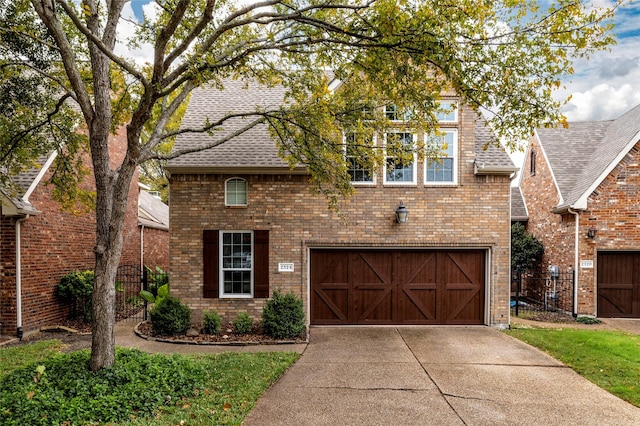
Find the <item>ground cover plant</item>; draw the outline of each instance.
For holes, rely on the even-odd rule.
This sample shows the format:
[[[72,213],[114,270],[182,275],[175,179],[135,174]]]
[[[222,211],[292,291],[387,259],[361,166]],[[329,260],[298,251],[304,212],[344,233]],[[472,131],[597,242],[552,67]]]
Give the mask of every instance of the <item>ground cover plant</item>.
[[[602,388],[640,408],[640,336],[618,332],[598,330],[562,329],[525,328],[508,330],[506,333],[544,351],[570,367],[581,375]]]
[[[12,346],[2,347],[0,350],[0,379],[13,371],[42,360],[44,360],[60,352],[63,348],[62,343],[58,340],[47,340],[32,343],[28,345]]]
[[[116,363],[113,368],[94,373],[88,370],[89,352],[84,350],[66,354],[56,354],[22,367],[7,367],[5,376],[0,379],[0,424],[7,425],[93,424],[100,423],[172,425],[187,421],[191,424],[240,424],[260,396],[299,356],[294,353],[273,353],[201,355],[184,356],[180,355],[147,354],[135,349],[117,349]],[[17,347],[0,349],[0,357],[4,358],[7,349],[24,353],[32,351],[31,344]]]

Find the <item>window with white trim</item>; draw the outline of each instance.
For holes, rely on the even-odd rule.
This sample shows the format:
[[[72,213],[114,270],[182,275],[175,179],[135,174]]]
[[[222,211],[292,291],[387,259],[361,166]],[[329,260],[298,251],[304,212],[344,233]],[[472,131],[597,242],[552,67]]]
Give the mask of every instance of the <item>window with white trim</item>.
[[[416,165],[415,142],[415,134],[408,132],[389,132],[385,134],[386,157],[384,175],[384,183],[389,184],[415,184],[417,174]]]
[[[225,183],[225,205],[230,206],[247,206],[247,180],[240,178],[229,178]]]
[[[351,132],[346,134],[345,139],[345,159],[352,184],[371,184],[375,183],[373,174],[367,164],[370,163],[369,158],[372,154],[373,146],[373,141],[366,139],[365,135]]]
[[[427,143],[429,147],[434,149],[439,152],[439,158],[435,159],[427,158],[425,162],[425,184],[453,184],[457,183],[457,130],[441,130],[442,134],[427,136]]]
[[[441,123],[458,123],[458,113],[457,102],[454,100],[441,100],[437,102],[439,108],[436,112],[436,119]]]
[[[220,263],[221,267],[220,272],[220,286],[219,293],[221,298],[226,297],[253,297],[253,231],[220,231]]]
[[[410,113],[407,111],[401,111],[395,104],[385,105],[385,114],[388,120],[393,121],[408,121],[410,118]]]

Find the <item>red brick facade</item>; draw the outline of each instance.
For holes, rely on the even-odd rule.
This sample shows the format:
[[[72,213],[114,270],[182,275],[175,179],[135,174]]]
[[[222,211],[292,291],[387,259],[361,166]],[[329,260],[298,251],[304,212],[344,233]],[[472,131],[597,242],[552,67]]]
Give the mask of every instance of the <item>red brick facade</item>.
[[[95,259],[93,250],[95,243],[95,212],[76,215],[61,210],[59,204],[52,199],[52,187],[45,183],[49,178],[47,174],[28,199],[41,214],[34,216],[22,221],[20,227],[21,234],[22,322],[24,333],[35,330],[42,326],[56,324],[69,316],[69,305],[56,295],[56,287],[62,276],[74,270],[82,270],[93,269]],[[2,336],[15,336],[16,328],[16,252],[15,247],[16,217],[0,216],[0,319]],[[129,201],[125,221],[124,244],[121,264],[140,264],[140,238],[137,223],[137,175],[131,183]],[[119,146],[119,150],[114,149],[113,155],[122,155],[125,144],[124,131],[120,135],[112,137],[114,146]],[[92,179],[88,178],[86,184],[95,187]]]
[[[265,299],[221,299],[203,298],[203,230],[269,230],[269,269],[270,293],[279,288],[285,292],[292,291],[303,299],[307,311],[309,300],[309,252],[314,247],[360,247],[481,248],[487,250],[486,324],[497,327],[506,327],[509,322],[510,231],[510,178],[506,176],[480,176],[474,174],[474,111],[462,109],[459,131],[459,170],[457,184],[448,186],[428,186],[422,183],[424,164],[418,164],[418,185],[407,186],[384,185],[380,172],[375,186],[358,186],[353,196],[340,206],[345,215],[344,220],[328,208],[326,198],[311,193],[308,177],[299,175],[223,174],[172,174],[170,189],[170,247],[171,293],[193,308],[195,321],[206,310],[216,309],[226,320],[233,320],[239,311],[246,311],[255,318],[260,318]],[[225,207],[224,180],[240,176],[248,181],[248,207]],[[395,222],[395,211],[401,199],[410,211],[409,222],[401,225]],[[294,263],[294,272],[278,272],[278,263]]]
[[[537,139],[533,137],[531,147],[525,161],[521,188],[529,213],[528,231],[532,233],[544,244],[545,250],[543,266],[559,265],[562,270],[575,269],[576,257],[576,216],[579,224],[577,235],[578,248],[577,301],[577,315],[597,315],[597,252],[607,250],[640,250],[640,202],[638,195],[640,188],[640,146],[636,144],[589,196],[586,210],[577,210],[577,215],[570,213],[556,214],[552,212],[560,200],[547,160],[543,154]],[[531,150],[537,152],[535,174],[531,174]],[[592,239],[586,235],[590,227],[597,229],[596,237]]]
[[[144,228],[143,245],[143,261],[144,265],[154,270],[157,265],[165,271],[168,271],[169,265],[169,242],[168,231],[146,227]]]

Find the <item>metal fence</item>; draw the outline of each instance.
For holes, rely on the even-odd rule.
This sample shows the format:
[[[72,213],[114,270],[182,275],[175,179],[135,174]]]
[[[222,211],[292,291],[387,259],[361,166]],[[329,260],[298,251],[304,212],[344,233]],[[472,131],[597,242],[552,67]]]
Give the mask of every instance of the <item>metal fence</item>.
[[[155,295],[159,286],[168,282],[168,274],[157,268],[154,270],[147,268],[142,269],[137,265],[121,265],[118,269],[116,277],[116,304],[115,308],[116,316],[116,321],[121,321],[125,320],[133,322],[139,322],[147,319],[147,303],[140,295],[141,290],[149,290]]]
[[[548,321],[568,319],[572,317],[573,307],[574,277],[573,271],[561,271],[557,268],[552,268],[548,270],[531,273],[517,270],[512,276],[511,289],[511,305],[512,315],[526,318],[547,320]]]

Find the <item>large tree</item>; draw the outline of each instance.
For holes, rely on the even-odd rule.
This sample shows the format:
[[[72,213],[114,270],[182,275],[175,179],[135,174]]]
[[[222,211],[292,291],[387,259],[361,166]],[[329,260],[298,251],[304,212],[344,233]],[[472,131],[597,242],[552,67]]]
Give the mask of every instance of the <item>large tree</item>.
[[[158,13],[136,23],[136,35],[128,41],[131,48],[146,48],[153,51],[151,62],[142,65],[116,52],[119,29],[126,22],[122,15],[127,0],[82,0],[79,4],[70,0],[15,0],[16,7],[23,11],[28,3],[35,14],[33,25],[0,23],[1,44],[6,44],[5,34],[48,47],[48,67],[36,70],[45,87],[52,87],[53,107],[72,99],[81,116],[87,134],[96,187],[96,227],[93,341],[90,368],[96,370],[114,364],[114,313],[115,275],[121,254],[124,213],[131,180],[140,164],[154,159],[165,160],[185,153],[166,150],[166,142],[181,132],[207,132],[216,136],[226,120],[244,117],[245,129],[267,122],[284,157],[293,164],[306,164],[316,186],[333,201],[351,191],[343,157],[342,131],[367,136],[386,123],[375,107],[389,104],[411,112],[408,124],[435,131],[434,111],[442,90],[455,90],[462,100],[483,111],[495,133],[513,147],[534,128],[564,121],[560,111],[563,102],[554,100],[552,93],[572,71],[572,60],[613,43],[607,22],[613,10],[589,8],[580,1],[560,0],[544,11],[532,0],[412,0],[266,0],[252,3],[217,0],[156,0]],[[192,90],[206,83],[222,90],[226,78],[245,78],[286,88],[287,102],[273,110],[235,111],[221,119],[178,130],[169,125]],[[110,165],[109,134],[125,125],[128,149],[125,157],[117,166]],[[3,63],[16,75],[30,75],[34,70],[31,57],[20,54]],[[356,145],[357,153],[372,167],[383,160],[365,144]],[[327,91],[329,74],[349,83],[334,92]],[[203,149],[225,142],[227,135],[196,149]],[[421,146],[422,155],[438,155]],[[20,136],[19,131],[10,133],[9,142]]]

